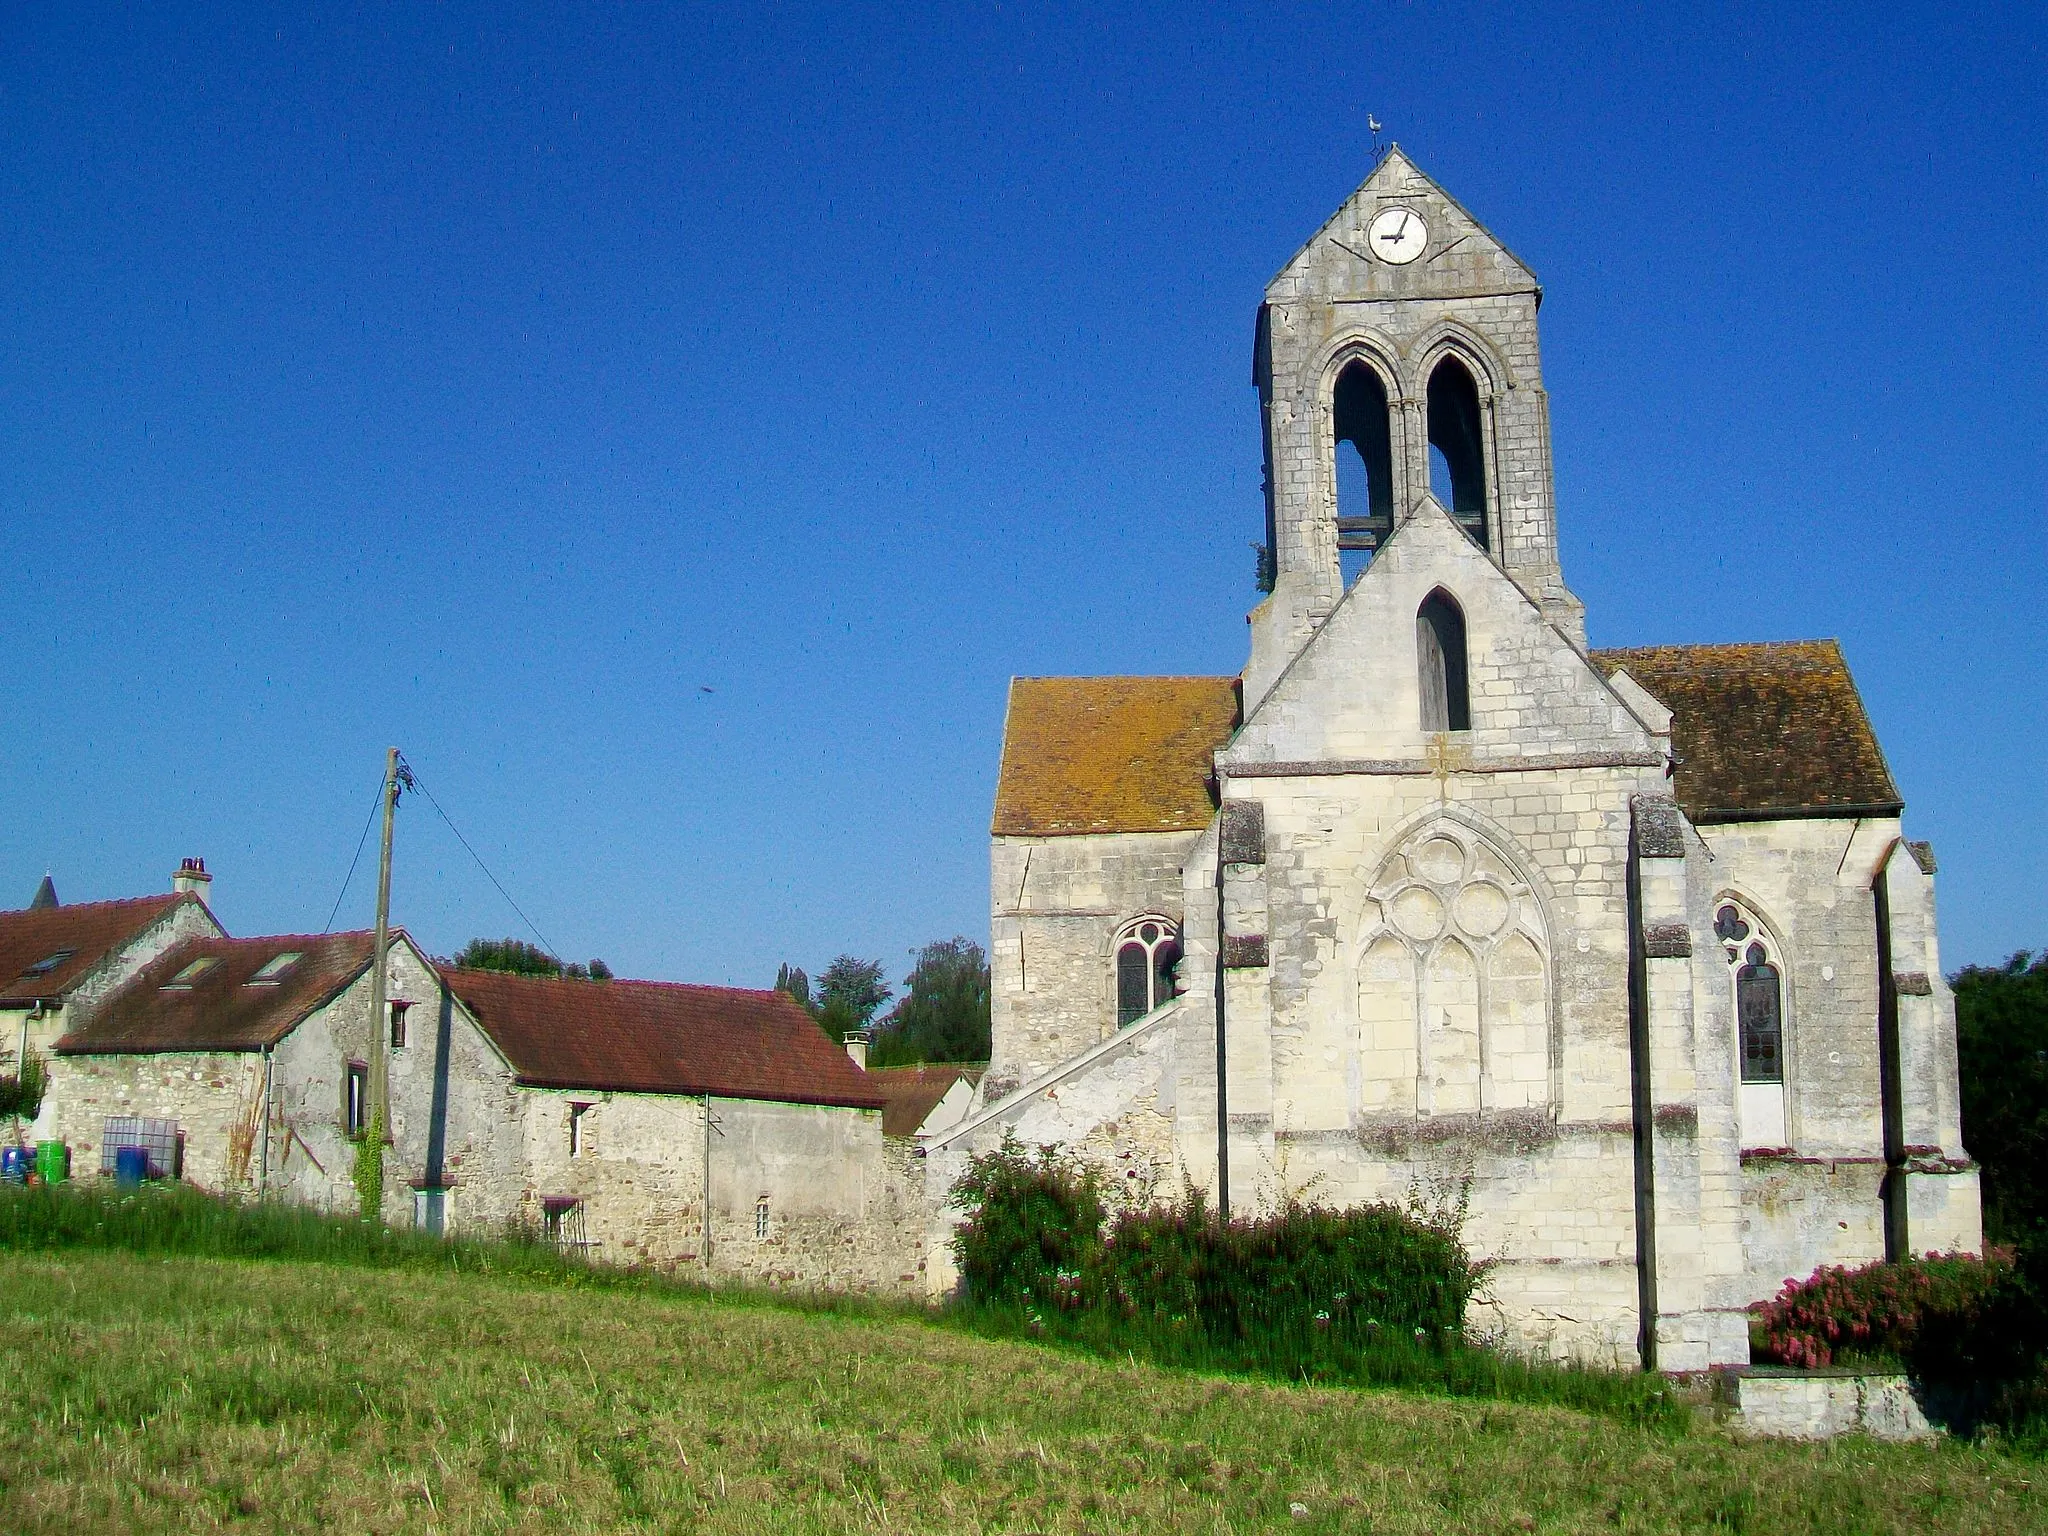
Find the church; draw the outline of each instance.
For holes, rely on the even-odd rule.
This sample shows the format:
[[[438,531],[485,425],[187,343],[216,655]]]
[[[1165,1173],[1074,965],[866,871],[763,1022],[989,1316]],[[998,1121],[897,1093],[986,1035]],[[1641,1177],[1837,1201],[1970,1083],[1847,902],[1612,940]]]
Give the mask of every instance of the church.
[[[1683,1371],[1748,1361],[1746,1308],[1820,1266],[1981,1247],[1978,1176],[1961,1143],[1953,1004],[1938,962],[1932,848],[1904,838],[1902,799],[1834,641],[1588,649],[1583,609],[1561,570],[1535,274],[1396,147],[1269,284],[1256,318],[1253,373],[1265,430],[1266,526],[1247,663],[1238,677],[1016,678],[1010,690],[991,847],[992,1062],[967,1118],[926,1144],[933,1193],[1007,1133],[1080,1152],[1131,1202],[1202,1193],[1235,1218],[1301,1203],[1388,1202],[1451,1217],[1491,1273],[1470,1325],[1511,1348],[1552,1358]],[[942,1214],[927,1254],[934,1287],[948,1278]]]

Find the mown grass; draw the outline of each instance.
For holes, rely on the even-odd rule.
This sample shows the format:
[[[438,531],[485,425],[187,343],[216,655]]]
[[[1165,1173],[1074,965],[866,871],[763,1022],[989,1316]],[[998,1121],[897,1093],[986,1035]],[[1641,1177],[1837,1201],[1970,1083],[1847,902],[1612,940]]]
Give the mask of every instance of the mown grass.
[[[54,1189],[0,1189],[0,1251],[85,1249],[163,1255],[328,1263],[419,1272],[515,1277],[572,1288],[701,1293],[697,1280],[587,1264],[531,1237],[465,1238],[451,1242],[301,1207],[222,1200],[176,1184],[129,1188],[83,1183]],[[1054,1319],[1052,1328],[1020,1309],[960,1307],[934,1314],[923,1307],[856,1297],[774,1294],[725,1289],[721,1299],[835,1314],[914,1318],[991,1337],[1034,1341],[1106,1359],[1137,1359],[1178,1369],[1331,1385],[1388,1386],[1460,1396],[1563,1405],[1672,1429],[1687,1422],[1688,1411],[1660,1378],[1633,1373],[1583,1370],[1518,1361],[1450,1339],[1422,1344],[1395,1337],[1366,1346],[1331,1340],[1298,1340],[1283,1336],[1223,1343],[1192,1331],[1087,1317]]]
[[[820,1314],[650,1287],[562,1285],[542,1276],[185,1258],[74,1249],[0,1256],[0,1530],[499,1531],[703,1530],[712,1532],[1369,1530],[1380,1532],[1677,1531],[2007,1532],[2048,1528],[2039,1467],[1966,1446],[1740,1444],[1710,1429],[1674,1436],[1562,1409],[1223,1380],[980,1338],[905,1318]]]

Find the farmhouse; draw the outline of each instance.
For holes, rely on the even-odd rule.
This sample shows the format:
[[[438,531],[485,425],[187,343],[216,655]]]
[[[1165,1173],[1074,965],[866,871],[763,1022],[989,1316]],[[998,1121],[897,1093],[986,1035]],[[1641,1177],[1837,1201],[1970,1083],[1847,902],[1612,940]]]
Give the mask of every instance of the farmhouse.
[[[1492,1263],[1491,1322],[1524,1349],[1687,1370],[1748,1359],[1744,1308],[1817,1265],[1980,1246],[1977,1175],[1960,1141],[1953,1007],[1938,964],[1932,850],[1903,838],[1902,800],[1834,642],[1593,650],[1559,560],[1535,275],[1396,148],[1270,283],[1256,319],[1252,367],[1265,429],[1267,518],[1248,662],[1239,677],[1018,678],[1012,685],[991,837],[993,1052],[980,1109],[927,1144],[934,1192],[1005,1132],[1080,1148],[1134,1199],[1190,1181],[1234,1213],[1269,1211],[1289,1200],[1422,1202],[1465,1211],[1467,1244]],[[929,1244],[933,1287],[947,1283],[942,1219]]]
[[[65,1141],[77,1176],[114,1172],[120,1146],[144,1147],[150,1171],[213,1190],[263,1195],[335,1210],[358,1206],[357,1165],[369,1129],[371,1057],[381,1044],[389,1066],[390,1117],[382,1163],[384,1219],[437,1232],[525,1226],[607,1262],[694,1267],[716,1278],[861,1289],[921,1287],[922,1184],[907,1141],[883,1137],[884,1095],[785,993],[643,982],[559,980],[439,967],[400,929],[389,938],[385,1017],[372,1021],[372,933],[229,938],[190,890],[160,898],[0,913],[0,966],[21,973],[10,1021],[48,1061],[49,1087],[31,1138]]]

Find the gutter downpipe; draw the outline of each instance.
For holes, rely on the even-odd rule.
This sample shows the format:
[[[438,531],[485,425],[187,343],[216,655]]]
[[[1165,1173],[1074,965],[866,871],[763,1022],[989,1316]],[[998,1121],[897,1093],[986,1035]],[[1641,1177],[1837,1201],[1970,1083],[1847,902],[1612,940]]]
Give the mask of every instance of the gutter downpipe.
[[[1625,908],[1628,931],[1627,974],[1627,1010],[1631,1068],[1631,1109],[1635,1191],[1636,1257],[1639,1322],[1638,1345],[1642,1371],[1657,1371],[1657,1318],[1658,1314],[1653,1094],[1646,943],[1643,936],[1640,858],[1635,831],[1631,831],[1625,875]]]
[[[259,1155],[259,1199],[267,1197],[267,1182],[271,1133],[273,1077],[273,1046],[265,1046],[263,1052],[263,1080],[261,1113],[262,1137]]]
[[[1217,1091],[1217,1211],[1219,1220],[1227,1224],[1230,1218],[1226,1004],[1226,970],[1224,960],[1225,908],[1224,871],[1221,817],[1218,813],[1216,851],[1216,906],[1217,922],[1215,976],[1216,1087]]]
[[[712,1248],[711,1161],[712,1137],[712,1097],[707,1089],[703,1097],[704,1135],[703,1166],[701,1258],[707,1285],[711,1277]]]

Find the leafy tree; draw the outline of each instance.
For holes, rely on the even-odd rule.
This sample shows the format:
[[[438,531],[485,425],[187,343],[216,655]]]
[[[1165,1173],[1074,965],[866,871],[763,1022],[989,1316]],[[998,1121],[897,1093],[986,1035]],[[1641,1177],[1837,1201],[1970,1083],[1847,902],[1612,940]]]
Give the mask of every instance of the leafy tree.
[[[500,940],[472,939],[455,956],[452,963],[458,967],[532,976],[601,981],[613,980],[614,973],[604,961],[594,958],[588,964],[574,963],[566,965],[540,948],[523,940],[508,937]]]
[[[868,1029],[881,1005],[892,997],[892,989],[882,980],[882,964],[843,954],[834,959],[818,980],[816,1016],[821,1028],[836,1042],[846,1034]]]
[[[915,1063],[986,1062],[990,1055],[990,967],[982,946],[962,936],[927,944],[919,951],[906,985],[906,995],[879,1028],[870,1051],[870,1060],[876,1067]]]
[[[785,962],[780,966],[774,986],[775,990],[787,993],[808,1013],[815,1018],[818,1012],[818,1005],[812,994],[810,979],[805,971]]]
[[[1981,1164],[1987,1238],[2032,1247],[2048,1247],[2048,951],[2036,957],[2022,950],[2000,967],[1966,967],[1950,979],[1956,999],[1963,1138],[1966,1149]]]

